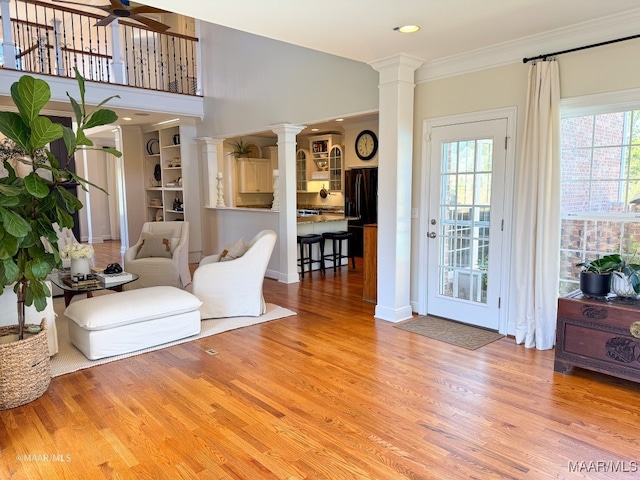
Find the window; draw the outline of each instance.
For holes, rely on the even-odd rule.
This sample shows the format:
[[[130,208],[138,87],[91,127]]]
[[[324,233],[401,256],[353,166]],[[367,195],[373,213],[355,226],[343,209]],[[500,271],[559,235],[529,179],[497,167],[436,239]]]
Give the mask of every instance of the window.
[[[628,110],[610,113],[597,113],[563,118],[561,126],[561,218],[560,273],[559,294],[563,295],[578,288],[579,269],[574,265],[586,258],[595,258],[608,253],[628,253],[635,248],[630,243],[640,241],[640,110]]]

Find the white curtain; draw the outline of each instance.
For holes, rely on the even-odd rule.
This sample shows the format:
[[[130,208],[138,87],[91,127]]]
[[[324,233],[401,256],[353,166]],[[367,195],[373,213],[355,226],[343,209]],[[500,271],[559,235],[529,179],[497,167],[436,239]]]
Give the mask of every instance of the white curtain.
[[[537,62],[529,67],[528,97],[522,155],[519,162],[516,189],[514,260],[515,303],[516,309],[516,342],[530,348],[534,347],[541,350],[553,348],[555,342],[559,271],[560,199],[560,87],[558,63],[554,60]]]

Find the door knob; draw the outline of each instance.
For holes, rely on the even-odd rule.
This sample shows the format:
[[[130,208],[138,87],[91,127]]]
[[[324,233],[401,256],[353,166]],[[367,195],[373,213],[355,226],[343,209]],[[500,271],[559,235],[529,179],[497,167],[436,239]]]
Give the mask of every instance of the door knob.
[[[436,238],[437,234],[434,232],[430,232],[427,234],[429,238]]]

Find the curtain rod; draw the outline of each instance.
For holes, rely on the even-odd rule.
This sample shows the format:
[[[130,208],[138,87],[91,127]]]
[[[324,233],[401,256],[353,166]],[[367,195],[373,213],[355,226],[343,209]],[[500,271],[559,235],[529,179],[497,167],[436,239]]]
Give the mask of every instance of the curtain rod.
[[[640,34],[636,34],[638,35],[634,35],[622,38],[598,43],[580,47],[570,49],[557,52],[540,55],[533,57],[527,58],[523,58],[523,63],[527,63],[534,60],[544,59],[555,56],[563,54],[592,48],[625,41],[633,39],[640,38]]]

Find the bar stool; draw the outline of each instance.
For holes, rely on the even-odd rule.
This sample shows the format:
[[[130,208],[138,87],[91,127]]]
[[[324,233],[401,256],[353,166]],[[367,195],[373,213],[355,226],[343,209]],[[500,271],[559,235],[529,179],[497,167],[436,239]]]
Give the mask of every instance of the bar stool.
[[[320,263],[320,269],[322,274],[325,274],[324,253],[324,241],[322,235],[318,234],[309,234],[305,235],[297,235],[297,242],[300,247],[300,257],[297,265],[301,267],[301,277],[304,278],[305,269],[305,265],[309,265],[309,272],[311,272],[313,263]],[[320,252],[319,259],[315,260],[313,258],[313,244],[318,244]],[[308,245],[308,257],[305,256],[305,245]]]
[[[329,240],[333,240],[333,253],[324,256],[324,258],[333,261],[333,269],[336,273],[336,267],[340,265],[343,258],[350,258],[352,261],[352,268],[355,268],[355,255],[351,254],[347,241],[347,255],[342,255],[342,244],[343,240],[348,240],[353,237],[353,233],[345,231],[337,231],[335,232],[326,232],[322,234],[324,241]]]

